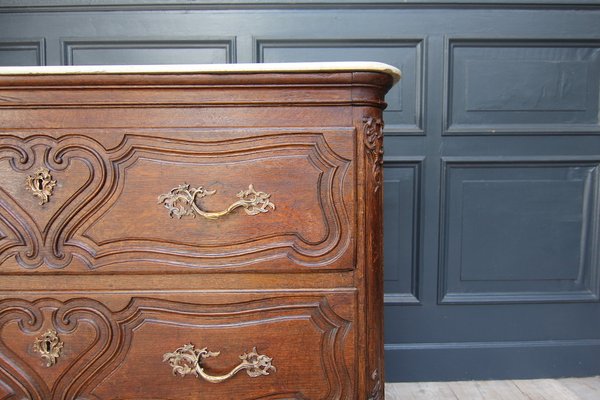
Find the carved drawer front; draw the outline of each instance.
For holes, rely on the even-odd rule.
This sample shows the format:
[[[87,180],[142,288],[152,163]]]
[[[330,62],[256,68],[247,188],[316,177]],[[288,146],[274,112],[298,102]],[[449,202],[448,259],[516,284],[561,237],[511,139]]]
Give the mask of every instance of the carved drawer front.
[[[223,297],[205,296],[204,305],[151,298],[133,298],[123,310],[113,312],[97,301],[85,298],[67,300],[41,299],[33,302],[10,300],[0,301],[0,394],[4,397],[36,399],[160,399],[354,399],[355,384],[352,366],[355,362],[355,328],[351,319],[356,296],[350,291],[327,295],[318,293],[258,298],[254,295],[229,295],[227,303]],[[55,349],[56,357],[53,364],[35,348],[40,344],[43,351]]]
[[[67,271],[130,272],[250,271],[345,270],[353,268],[355,255],[356,197],[355,133],[351,128],[260,130],[238,129],[198,130],[187,134],[194,140],[168,139],[169,132],[117,133],[104,145],[94,139],[75,134],[55,139],[41,134],[24,138],[8,135],[0,138],[0,273],[46,272],[50,269]]]

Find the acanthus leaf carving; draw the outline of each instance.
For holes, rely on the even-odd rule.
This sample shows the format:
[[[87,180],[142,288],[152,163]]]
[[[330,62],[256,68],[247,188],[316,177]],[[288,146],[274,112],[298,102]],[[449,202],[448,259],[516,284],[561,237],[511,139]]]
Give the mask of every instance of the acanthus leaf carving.
[[[371,170],[374,183],[374,192],[377,193],[382,186],[383,175],[382,171],[383,165],[383,157],[384,153],[383,144],[383,130],[384,124],[382,119],[369,116],[363,118],[364,142],[367,152],[367,153],[372,165]]]
[[[375,369],[371,375],[371,380],[373,381],[373,385],[371,390],[369,394],[368,400],[384,400],[383,395],[383,384],[382,384],[380,375],[377,369]]]

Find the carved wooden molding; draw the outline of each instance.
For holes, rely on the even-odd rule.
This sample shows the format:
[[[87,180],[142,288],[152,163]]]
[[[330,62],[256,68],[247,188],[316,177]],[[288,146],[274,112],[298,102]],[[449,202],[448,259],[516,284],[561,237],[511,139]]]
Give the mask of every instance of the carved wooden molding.
[[[296,328],[306,325],[316,329],[310,343],[320,347],[321,353],[312,355],[315,359],[314,367],[327,382],[323,382],[324,387],[332,388],[332,398],[347,398],[354,388],[345,361],[346,352],[351,350],[352,342],[348,340],[353,324],[339,315],[322,295],[307,295],[270,298],[224,304],[195,304],[150,298],[135,298],[121,311],[111,311],[98,301],[88,298],[76,298],[63,302],[55,299],[45,298],[31,302],[23,300],[7,299],[0,301],[0,381],[19,398],[43,400],[65,398],[106,399],[104,393],[116,387],[117,392],[129,383],[120,379],[118,374],[128,370],[130,354],[144,342],[138,335],[151,334],[152,330],[167,327],[176,334],[208,327],[243,332],[257,325],[255,336],[260,342],[263,330],[274,329],[274,325],[293,323]],[[30,367],[33,359],[15,351],[21,338],[30,335],[43,335],[48,325],[56,327],[65,343],[79,343],[79,351],[71,349],[67,357],[56,365],[57,376],[53,385],[49,385],[45,377]],[[271,366],[271,358],[253,352],[241,355],[241,369],[246,369],[247,362],[253,366],[246,372],[252,377],[275,371]],[[289,349],[287,356],[279,359],[277,367],[284,373],[308,361],[299,361],[292,357],[294,349]],[[171,351],[168,337],[164,343],[154,343],[152,349],[145,350],[145,354],[152,354],[159,363],[165,351]],[[344,312],[348,312],[353,294],[348,293],[339,298]],[[273,396],[277,398],[306,399],[302,393],[294,394],[284,391]],[[147,365],[146,360],[137,360],[138,365]],[[164,375],[168,378],[169,372],[167,367]]]
[[[372,381],[374,381],[374,384],[371,390],[369,395],[368,400],[384,400],[383,395],[383,388],[381,380],[381,378],[377,369],[375,369],[372,374],[371,377]]]
[[[193,268],[216,269],[226,267],[246,270],[295,269],[300,266],[305,268],[347,270],[352,265],[354,228],[352,195],[354,183],[351,176],[352,161],[337,153],[342,150],[328,144],[323,133],[296,133],[283,132],[262,139],[258,146],[254,137],[227,140],[198,142],[173,140],[162,137],[125,136],[120,146],[108,150],[94,140],[75,135],[59,139],[38,135],[25,139],[7,135],[0,139],[0,156],[10,160],[10,167],[3,173],[10,179],[25,179],[34,172],[42,157],[51,171],[87,178],[80,187],[75,186],[76,179],[61,182],[61,205],[55,201],[45,204],[45,214],[42,219],[18,200],[20,194],[4,184],[0,189],[0,223],[0,230],[6,237],[0,244],[0,260],[8,260],[12,255],[21,268],[32,270],[42,267],[57,269],[68,268],[74,257],[91,270],[122,271],[122,266],[137,261],[136,271],[156,271],[155,265],[172,270]],[[238,234],[237,238],[219,244],[219,251],[215,254],[214,243],[209,243],[196,232],[191,235],[175,237],[159,233],[164,213],[156,204],[156,193],[149,193],[147,197],[127,198],[124,192],[140,178],[138,164],[148,161],[158,164],[168,164],[182,170],[189,167],[190,160],[202,160],[212,169],[224,159],[213,157],[217,152],[238,164],[276,164],[281,160],[295,159],[289,170],[300,164],[306,168],[304,185],[313,185],[319,195],[317,213],[323,218],[313,223],[310,228],[272,224],[270,230],[246,238]],[[130,236],[125,226],[118,225],[125,220],[110,213],[118,207],[153,209],[148,214],[157,225],[144,231],[153,234]],[[254,196],[262,196],[254,207],[245,209],[246,213],[263,213],[274,208],[267,195],[249,189],[241,192],[243,204]],[[281,221],[291,216],[288,198],[286,217],[282,212],[277,216]],[[1,273],[21,273],[21,270],[3,271]],[[119,226],[119,229],[105,229],[106,226]],[[157,253],[157,243],[163,250]],[[193,173],[203,170],[198,166]],[[277,199],[283,198],[279,190]],[[276,185],[271,190],[282,189]]]
[[[377,193],[383,184],[382,179],[383,156],[384,152],[383,147],[383,121],[379,118],[369,117],[363,117],[364,129],[364,143],[366,147],[368,155],[372,164],[371,172],[372,172],[374,183],[374,192]]]

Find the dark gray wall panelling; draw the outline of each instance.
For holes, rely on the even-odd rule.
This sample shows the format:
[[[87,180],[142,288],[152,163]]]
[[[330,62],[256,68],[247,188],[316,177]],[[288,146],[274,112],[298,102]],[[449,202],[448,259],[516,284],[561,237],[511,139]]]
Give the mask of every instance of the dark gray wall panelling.
[[[17,39],[13,40],[0,38],[0,66],[38,66],[45,65],[45,43],[44,39]]]
[[[386,379],[394,381],[521,378],[600,375],[600,302],[599,298],[600,238],[600,5],[594,0],[497,0],[473,2],[468,0],[294,1],[140,0],[0,0],[0,64],[91,64],[120,64],[366,60],[387,62],[404,70],[402,82],[389,94],[385,133],[385,291]]]
[[[433,5],[443,6],[448,5],[458,6],[462,5],[497,6],[507,5],[517,7],[540,6],[593,7],[598,5],[597,0],[481,0],[475,3],[471,0],[379,0],[375,3],[363,0],[229,0],[225,2],[221,0],[97,0],[91,2],[87,0],[2,0],[0,6],[4,12],[51,11],[101,11],[124,10],[172,10],[205,9],[229,9],[233,7],[246,8],[276,9],[291,8],[317,8],[322,9],[326,7],[347,8],[380,8],[413,5],[418,5],[422,6]]]
[[[385,173],[384,186],[385,218],[384,229],[385,289],[385,304],[419,304],[419,266],[421,223],[421,172],[424,159],[396,158],[392,159],[388,158],[384,163]],[[396,222],[403,221],[402,225]]]
[[[422,117],[424,104],[424,82],[423,78],[424,58],[424,39],[418,39],[317,39],[265,39],[257,38],[255,43],[256,53],[256,62],[290,62],[313,61],[350,61],[363,60],[383,62],[400,68],[404,77],[386,96],[387,108],[385,113],[386,127],[386,135],[424,134]]]
[[[235,38],[203,38],[196,39],[164,38],[152,40],[148,38],[130,39],[88,39],[74,38],[72,39],[61,39],[62,47],[62,64],[67,65],[117,65],[136,64],[143,60],[144,64],[178,64],[203,63],[207,64],[236,62]]]
[[[599,98],[597,90],[600,80],[600,41],[581,41],[554,39],[536,40],[517,39],[513,40],[497,39],[481,40],[451,39],[448,43],[446,127],[446,134],[468,134],[537,133],[544,134],[556,132],[589,132],[600,133],[599,116]]]
[[[561,161],[555,158],[551,162],[537,161],[508,161],[443,159],[444,174],[441,237],[443,238],[440,268],[441,303],[597,301],[599,293],[598,272],[600,265],[597,248],[599,218],[598,179],[599,161]]]

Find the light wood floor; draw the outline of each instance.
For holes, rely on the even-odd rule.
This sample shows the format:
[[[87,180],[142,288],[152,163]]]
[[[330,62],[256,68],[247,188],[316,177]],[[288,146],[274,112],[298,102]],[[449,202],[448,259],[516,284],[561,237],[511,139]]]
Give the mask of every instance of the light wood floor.
[[[600,376],[591,378],[580,378],[528,380],[486,381],[408,383],[386,383],[386,400],[600,400]]]

